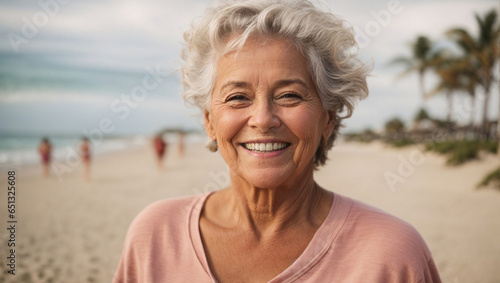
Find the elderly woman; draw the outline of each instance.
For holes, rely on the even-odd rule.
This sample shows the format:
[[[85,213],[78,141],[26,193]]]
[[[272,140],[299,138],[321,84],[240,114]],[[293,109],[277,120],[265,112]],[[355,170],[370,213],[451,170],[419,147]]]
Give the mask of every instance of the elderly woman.
[[[313,171],[325,163],[343,119],[351,115],[354,103],[367,95],[366,77],[367,69],[352,54],[353,36],[342,20],[332,14],[320,11],[308,1],[264,1],[252,0],[223,3],[207,11],[205,15],[185,36],[187,44],[182,56],[186,61],[182,71],[186,100],[200,107],[204,115],[210,150],[219,151],[230,168],[231,186],[219,191],[191,197],[160,201],[145,209],[133,222],[128,233],[122,258],[114,282],[440,282],[439,276],[429,251],[419,234],[408,224],[379,210],[326,190],[314,182]]]

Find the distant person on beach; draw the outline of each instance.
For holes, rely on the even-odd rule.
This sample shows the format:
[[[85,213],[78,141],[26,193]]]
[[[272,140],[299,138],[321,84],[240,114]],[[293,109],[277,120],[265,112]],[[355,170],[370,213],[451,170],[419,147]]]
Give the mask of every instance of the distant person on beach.
[[[48,139],[49,138],[44,137],[41,142],[38,148],[38,151],[41,157],[42,164],[43,168],[43,175],[47,178],[50,174],[50,166],[52,150],[52,147]]]
[[[185,151],[185,139],[186,133],[184,131],[180,131],[178,137],[178,155],[180,158],[184,157]]]
[[[84,137],[79,145],[79,149],[81,157],[82,162],[84,167],[84,180],[90,180],[90,171],[91,155],[91,151],[90,144],[88,138]]]
[[[161,134],[157,134],[153,140],[153,145],[155,152],[157,160],[157,166],[159,169],[163,168],[163,160],[167,147],[167,143],[163,140],[163,136]]]
[[[219,2],[218,6],[209,9],[184,35],[186,43],[183,53],[184,65],[181,69],[185,101],[200,107],[204,115],[205,127],[209,140],[207,146],[210,151],[219,151],[229,168],[230,186],[221,190],[188,197],[158,201],[141,212],[130,226],[114,282],[413,282],[440,282],[440,278],[429,249],[420,235],[410,224],[377,209],[321,187],[314,179],[314,171],[325,164],[329,150],[333,147],[343,119],[350,117],[356,102],[368,96],[366,80],[369,68],[356,58],[354,37],[348,24],[339,17],[316,7],[310,0],[244,0]]]

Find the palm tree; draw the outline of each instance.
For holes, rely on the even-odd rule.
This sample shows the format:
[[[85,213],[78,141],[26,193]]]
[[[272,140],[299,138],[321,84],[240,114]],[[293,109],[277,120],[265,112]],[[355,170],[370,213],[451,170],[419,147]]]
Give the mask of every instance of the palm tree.
[[[476,76],[477,71],[471,63],[471,62],[465,59],[462,59],[462,64],[460,64],[460,69],[456,70],[459,74],[459,82],[462,90],[466,92],[469,96],[471,100],[470,111],[470,119],[469,126],[472,127],[474,126],[475,109],[476,95],[476,91],[479,84],[477,78],[477,74]]]
[[[438,93],[444,92],[448,103],[448,109],[446,119],[447,122],[451,122],[453,110],[453,94],[461,88],[459,82],[458,77],[458,73],[454,65],[457,64],[453,59],[442,59],[439,65],[434,68],[436,68],[436,72],[440,80],[438,84],[427,96],[433,96]]]
[[[476,77],[476,72],[468,59],[459,57],[450,57],[446,51],[447,50],[441,50],[440,52],[436,52],[434,58],[432,67],[440,79],[438,84],[427,96],[432,96],[443,91],[446,95],[448,105],[447,122],[451,122],[453,110],[453,95],[457,92],[464,92],[470,95],[472,100],[471,119],[471,127],[473,123],[475,98],[477,84]]]
[[[467,30],[459,28],[451,29],[447,33],[461,48],[464,52],[465,57],[470,61],[470,65],[476,69],[475,76],[475,80],[484,88],[485,98],[483,102],[482,123],[483,130],[486,128],[488,116],[488,106],[490,98],[492,84],[494,80],[494,68],[498,60],[499,54],[499,49],[498,42],[500,35],[500,27],[497,23],[497,14],[496,10],[491,10],[482,17],[476,14],[475,16],[479,29],[479,34],[476,38],[470,34]],[[500,122],[500,114],[499,119]]]
[[[428,120],[432,120],[430,116],[426,110],[424,109],[426,108],[420,108],[416,115],[415,114],[414,120],[413,120],[415,124],[417,129],[421,128],[420,127],[421,122]]]
[[[425,73],[430,67],[433,55],[431,51],[432,49],[432,44],[430,40],[425,36],[418,36],[415,42],[411,44],[412,53],[412,57],[398,57],[391,61],[390,64],[402,64],[406,66],[406,70],[399,76],[404,76],[412,72],[417,72],[419,77],[419,81],[420,91],[424,99],[426,95],[424,84]]]
[[[385,130],[387,134],[400,134],[404,132],[405,128],[404,122],[400,119],[396,117],[391,119],[385,123]]]

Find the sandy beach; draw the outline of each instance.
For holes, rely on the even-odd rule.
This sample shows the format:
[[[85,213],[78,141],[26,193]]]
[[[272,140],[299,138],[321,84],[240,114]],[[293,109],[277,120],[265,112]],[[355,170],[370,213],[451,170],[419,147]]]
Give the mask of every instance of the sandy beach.
[[[212,153],[196,144],[187,146],[185,157],[179,158],[173,147],[167,154],[164,170],[158,171],[151,148],[141,148],[96,157],[93,161],[91,181],[86,183],[82,177],[82,167],[78,166],[62,176],[62,181],[55,176],[43,178],[39,167],[16,167],[15,258],[15,275],[8,274],[9,249],[7,240],[12,237],[9,231],[7,205],[7,171],[0,171],[2,184],[0,218],[2,244],[0,248],[2,260],[0,282],[110,282],[120,257],[122,246],[128,226],[136,214],[149,204],[159,199],[191,195],[221,188],[228,185],[228,173],[224,162],[218,153]],[[429,246],[444,282],[456,283],[469,282],[500,282],[500,191],[492,188],[476,189],[477,184],[485,174],[500,165],[500,158],[488,155],[459,167],[446,167],[444,157],[421,151],[419,147],[396,149],[380,144],[339,143],[330,154],[330,161],[316,175],[316,181],[322,186],[337,193],[357,199],[382,209],[407,221],[417,228]]]

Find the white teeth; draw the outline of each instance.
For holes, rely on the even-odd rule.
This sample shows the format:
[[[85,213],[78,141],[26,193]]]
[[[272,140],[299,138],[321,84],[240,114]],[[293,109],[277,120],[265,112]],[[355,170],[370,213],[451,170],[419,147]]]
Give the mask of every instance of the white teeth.
[[[273,149],[273,144],[269,143],[267,143],[266,146],[265,150],[268,151],[274,150]]]
[[[268,152],[280,150],[285,148],[289,145],[286,143],[245,143],[244,146],[248,149],[254,151],[264,152]]]

